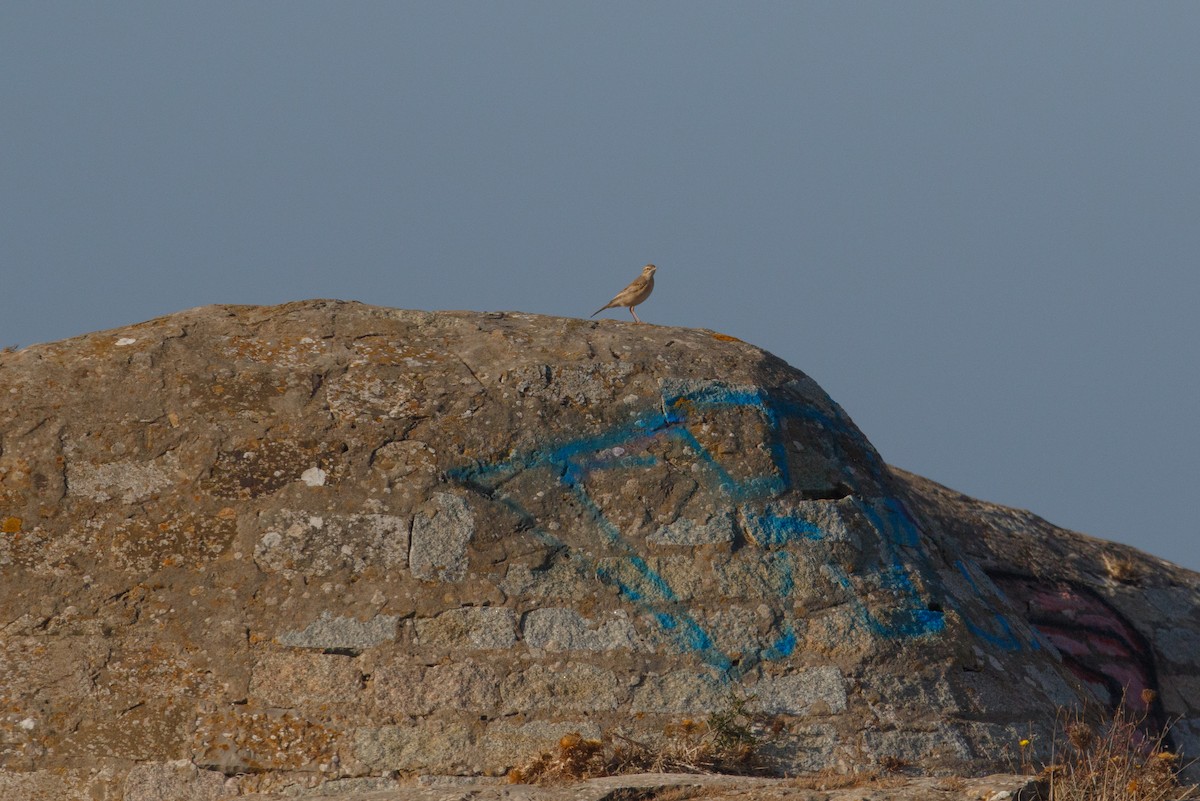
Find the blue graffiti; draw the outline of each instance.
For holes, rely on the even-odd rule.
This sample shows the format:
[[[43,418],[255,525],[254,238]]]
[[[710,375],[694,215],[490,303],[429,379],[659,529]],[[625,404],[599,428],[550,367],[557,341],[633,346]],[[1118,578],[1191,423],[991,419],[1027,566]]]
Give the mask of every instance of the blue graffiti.
[[[794,653],[798,643],[798,639],[794,631],[790,625],[786,624],[784,632],[767,650],[764,654],[764,657],[771,660],[776,660],[785,658]]]
[[[471,464],[450,471],[449,477],[510,509],[536,537],[557,548],[568,549],[568,545],[540,524],[521,502],[502,489],[507,480],[526,470],[546,470],[594,521],[604,541],[621,556],[589,565],[597,579],[618,589],[622,597],[656,622],[659,628],[683,650],[697,653],[703,661],[734,680],[762,661],[780,660],[794,653],[798,642],[790,623],[784,621],[776,641],[735,661],[718,649],[709,633],[690,615],[666,580],[637,553],[586,491],[587,476],[602,471],[649,467],[659,464],[659,458],[646,454],[631,455],[624,453],[657,440],[677,441],[693,453],[711,488],[738,504],[777,497],[789,488],[791,481],[783,434],[786,421],[815,423],[833,435],[823,439],[835,460],[849,463],[851,452],[882,483],[885,468],[869,444],[835,405],[829,411],[768,396],[760,390],[733,389],[715,384],[693,391],[662,398],[660,408],[642,413],[627,423],[600,433],[517,454],[496,462]],[[862,599],[851,578],[831,561],[827,567],[835,582],[845,589],[860,622],[877,636],[911,638],[941,633],[946,625],[940,602],[924,600],[903,560],[901,549],[922,558],[919,529],[905,508],[895,499],[858,504],[880,537],[882,561],[870,578],[892,602],[884,613],[873,612]],[[705,411],[749,409],[759,413],[768,433],[769,469],[758,475],[734,477],[691,430]],[[742,524],[748,538],[767,552],[792,543],[821,542],[829,536],[816,524],[768,502],[763,512],[742,514]],[[795,584],[793,557],[784,551],[767,556],[769,580],[781,599],[791,595]],[[1003,630],[1008,631],[1008,623],[996,615]]]
[[[964,617],[968,629],[976,636],[1004,650],[1011,651],[1017,651],[1022,650],[1023,646],[1022,640],[1017,637],[1007,619],[1001,614],[991,609],[993,622],[1000,633],[995,634],[974,623],[970,618]],[[954,563],[969,585],[978,595],[983,596],[967,565],[963,560],[959,559]],[[1026,641],[1031,650],[1040,650],[1040,645],[1034,637],[1029,637]]]
[[[748,537],[762,547],[778,546],[801,540],[819,541],[826,535],[817,525],[794,515],[777,513],[769,505],[763,514],[749,515],[744,522]]]

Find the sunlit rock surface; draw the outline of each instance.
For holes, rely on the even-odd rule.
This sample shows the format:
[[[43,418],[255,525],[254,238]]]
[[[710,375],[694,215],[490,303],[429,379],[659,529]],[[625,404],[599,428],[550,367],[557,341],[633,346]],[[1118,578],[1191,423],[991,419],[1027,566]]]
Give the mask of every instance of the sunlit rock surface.
[[[1174,746],[1200,754],[1200,586],[1197,575],[1130,549],[1059,530],[1031,514],[982,503],[888,467],[849,418],[808,376],[758,348],[710,331],[498,313],[400,311],[332,300],[272,307],[214,306],[0,356],[0,785],[13,797],[138,797],[156,782],[178,783],[178,797],[203,799],[321,784],[366,787],[423,774],[498,775],[569,733],[654,740],[668,723],[703,718],[741,698],[779,730],[768,748],[777,771],[856,771],[890,764],[930,775],[975,775],[1014,768],[1019,739],[1045,749],[1058,706],[1128,702],[1154,726],[1174,721]]]

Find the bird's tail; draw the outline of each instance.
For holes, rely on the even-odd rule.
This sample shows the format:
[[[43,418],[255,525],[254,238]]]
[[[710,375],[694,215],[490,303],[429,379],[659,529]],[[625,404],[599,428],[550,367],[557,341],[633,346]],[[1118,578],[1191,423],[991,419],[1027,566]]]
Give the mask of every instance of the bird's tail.
[[[589,316],[594,318],[594,317],[602,311],[611,307],[611,304],[602,307],[595,312],[594,312]]]

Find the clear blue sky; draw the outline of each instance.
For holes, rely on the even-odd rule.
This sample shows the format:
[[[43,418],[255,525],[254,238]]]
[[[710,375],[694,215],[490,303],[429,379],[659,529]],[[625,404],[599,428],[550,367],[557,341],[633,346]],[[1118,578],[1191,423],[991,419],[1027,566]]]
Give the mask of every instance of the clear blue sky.
[[[659,265],[656,293],[638,312],[651,323],[714,328],[766,347],[814,377],[842,404],[888,461],[982,498],[1031,509],[1057,524],[1128,543],[1200,570],[1200,424],[1200,3],[654,2],[54,2],[0,3],[0,346],[52,340],[210,303],[268,303],[327,296],[406,308],[510,309],[586,317],[652,261]]]

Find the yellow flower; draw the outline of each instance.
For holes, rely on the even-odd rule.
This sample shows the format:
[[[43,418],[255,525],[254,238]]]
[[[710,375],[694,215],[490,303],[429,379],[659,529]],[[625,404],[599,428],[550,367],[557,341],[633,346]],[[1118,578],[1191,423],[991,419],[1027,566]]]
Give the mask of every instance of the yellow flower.
[[[1028,739],[1021,739],[1019,742],[1019,746],[1023,749],[1029,746],[1032,742]]]

